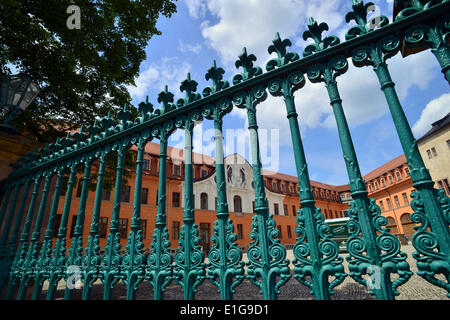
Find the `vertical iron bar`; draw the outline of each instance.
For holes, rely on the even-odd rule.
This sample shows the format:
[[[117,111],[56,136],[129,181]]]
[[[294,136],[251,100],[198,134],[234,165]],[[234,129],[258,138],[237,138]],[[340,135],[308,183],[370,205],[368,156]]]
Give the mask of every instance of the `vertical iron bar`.
[[[53,255],[49,265],[49,286],[46,299],[51,301],[55,298],[58,282],[66,275],[66,254],[67,232],[67,228],[73,193],[74,186],[76,181],[77,165],[76,163],[72,163],[70,167],[70,172],[64,205],[61,221],[58,231],[57,237],[53,251]]]
[[[158,184],[158,194],[157,207],[156,224],[152,238],[151,249],[147,262],[148,268],[147,274],[150,281],[153,284],[154,300],[162,300],[165,289],[165,285],[171,280],[172,274],[172,267],[173,257],[169,250],[170,242],[168,239],[168,230],[166,226],[166,179],[167,157],[167,146],[168,134],[164,133],[160,133],[159,177]]]
[[[184,223],[181,229],[179,243],[180,245],[175,256],[175,270],[177,281],[182,287],[185,300],[195,300],[196,287],[204,280],[205,271],[204,268],[204,254],[198,245],[199,241],[199,234],[197,225],[195,224],[194,211],[193,178],[192,148],[194,122],[188,118],[185,124],[185,183],[184,187],[185,197],[185,203],[183,221]],[[179,280],[182,276],[183,280]]]
[[[100,260],[99,231],[99,224],[101,205],[103,194],[103,186],[106,167],[106,160],[107,152],[102,151],[99,161],[99,166],[96,190],[94,204],[93,212],[89,235],[85,252],[82,269],[83,275],[83,287],[82,300],[89,300],[91,296],[91,292],[93,284],[98,278],[101,259]]]
[[[34,186],[30,203],[27,214],[22,231],[16,255],[13,262],[11,267],[11,271],[7,288],[6,299],[12,299],[15,292],[16,283],[21,276],[21,272],[26,258],[26,249],[29,238],[29,234],[34,213],[37,198],[42,180],[42,176],[36,176],[34,179]]]
[[[22,221],[23,215],[25,208],[29,191],[31,186],[32,179],[27,177],[25,184],[20,205],[17,213],[15,222],[14,227],[9,239],[8,246],[4,255],[3,254],[5,251],[0,252],[0,261],[2,265],[0,272],[0,292],[2,292],[10,270],[10,267],[14,259],[15,251],[17,243],[18,235]],[[0,246],[4,249],[3,241],[6,244],[7,239],[2,239]]]
[[[133,200],[133,211],[131,223],[131,231],[130,231],[126,247],[126,251],[123,260],[123,270],[122,276],[126,285],[127,292],[126,297],[127,300],[134,300],[137,287],[142,281],[145,275],[145,255],[143,251],[144,244],[142,243],[143,237],[141,227],[141,209],[142,187],[143,166],[144,158],[145,146],[147,142],[145,138],[141,137],[137,144],[138,147],[136,165],[135,186]]]
[[[119,230],[120,224],[119,220],[120,216],[120,206],[122,193],[124,158],[125,146],[120,145],[117,151],[118,158],[117,159],[115,188],[114,192],[113,207],[109,233],[105,250],[105,254],[102,261],[102,265],[100,273],[100,277],[104,285],[104,300],[111,300],[113,287],[120,279],[120,268],[122,261],[120,238],[120,234]]]
[[[34,280],[34,287],[32,295],[33,300],[40,298],[43,284],[46,278],[48,278],[48,270],[49,264],[51,257],[52,251],[54,224],[54,219],[55,221],[57,211],[63,179],[63,173],[64,169],[60,168],[57,174],[57,178],[53,198],[46,230],[43,243],[41,247],[40,253],[37,263],[36,261]]]
[[[34,271],[37,260],[38,249],[42,226],[42,221],[47,201],[47,199],[51,182],[52,172],[45,172],[45,181],[42,196],[33,232],[31,236],[30,242],[27,254],[24,263],[21,268],[20,281],[19,292],[18,290],[17,300],[21,300],[25,298],[29,283],[32,279],[34,275]]]
[[[86,163],[82,180],[82,186],[79,205],[76,223],[73,234],[73,238],[72,238],[68,256],[66,262],[66,266],[67,270],[66,279],[70,279],[71,274],[69,270],[75,270],[80,268],[82,264],[83,238],[83,234],[85,215],[86,203],[88,194],[90,175],[91,171],[91,167],[92,161],[86,159]],[[70,300],[73,294],[73,290],[68,286],[73,285],[66,280],[66,286],[64,298],[66,300]]]

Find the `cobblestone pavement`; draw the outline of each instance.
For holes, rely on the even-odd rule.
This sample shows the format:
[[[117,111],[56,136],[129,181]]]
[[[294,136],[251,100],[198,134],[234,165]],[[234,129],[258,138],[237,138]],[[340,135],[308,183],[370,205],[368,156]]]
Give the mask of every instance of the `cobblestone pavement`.
[[[409,256],[407,260],[411,269],[414,273],[408,282],[398,288],[400,295],[395,298],[398,300],[449,300],[446,296],[446,291],[429,283],[416,274],[417,268],[414,260],[411,255],[415,250],[411,245],[402,246],[402,250]],[[331,298],[333,300],[373,300],[376,298],[369,294],[367,288],[347,276],[345,280],[338,286],[334,289],[335,293]],[[279,300],[313,300],[314,296],[310,294],[310,289],[302,285],[295,279],[292,278],[285,285],[280,288]],[[259,300],[263,299],[258,288],[247,280],[245,280],[236,288],[236,292],[233,297],[234,300]],[[206,280],[198,288],[196,300],[216,300],[220,299],[220,295],[216,287]],[[166,300],[183,300],[183,294],[180,286],[173,282],[167,286],[164,298]],[[151,286],[147,282],[143,282],[138,288],[136,295],[136,300],[153,300],[153,291]],[[115,287],[112,298],[117,300],[121,300],[125,299],[126,292],[124,284],[118,283]],[[92,299],[102,299],[103,291],[102,283],[94,285],[92,293]],[[64,283],[60,283],[60,289],[57,294],[56,299],[62,299],[64,295]],[[73,299],[81,299],[81,290],[75,290]],[[344,267],[347,274],[349,272],[345,261],[346,253],[340,254],[344,259]],[[287,259],[293,260],[292,250],[288,250]],[[396,275],[392,275],[392,279],[395,279]],[[47,291],[43,291],[44,298]]]

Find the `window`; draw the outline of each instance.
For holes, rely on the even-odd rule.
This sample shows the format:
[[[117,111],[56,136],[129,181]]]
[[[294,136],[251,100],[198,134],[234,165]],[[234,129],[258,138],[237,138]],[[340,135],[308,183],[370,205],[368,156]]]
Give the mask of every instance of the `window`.
[[[433,157],[436,157],[437,156],[437,152],[435,148],[433,147],[432,146],[431,151],[433,155]]]
[[[289,185],[289,190],[292,194],[294,192],[293,189],[292,185]],[[449,141],[450,141],[450,140],[449,139]]]
[[[335,217],[338,218],[339,217],[338,214],[337,210],[335,210]]]
[[[387,199],[386,200],[389,210],[392,210],[392,204],[390,199],[389,198]]]
[[[450,187],[448,181],[448,179],[443,179],[441,180],[436,180],[436,184],[437,183],[439,189],[443,189],[446,195],[450,194]]]
[[[401,207],[400,206],[400,204],[398,196],[394,196],[394,200],[396,204],[397,208]]]
[[[143,170],[148,170],[146,171],[150,170],[150,159],[144,159],[143,162]]]
[[[57,236],[61,222],[62,215],[60,214],[56,214],[56,215],[53,228],[53,237],[57,237]]]
[[[203,169],[201,171],[201,178],[203,178],[207,176],[208,172],[207,170]]]
[[[120,238],[125,239],[127,238],[128,220],[127,218],[120,218],[120,227],[119,225]]]
[[[410,175],[410,172],[409,167],[405,167],[405,170],[404,168],[407,177],[411,176]]]
[[[179,240],[180,236],[180,222],[176,221],[173,221],[172,224],[172,236],[171,238],[175,240]]]
[[[287,227],[287,234],[288,238],[292,238],[292,232],[291,227],[289,224]]]
[[[379,202],[381,210],[383,213],[385,210],[383,201],[381,201]]]
[[[72,222],[70,232],[70,237],[73,238],[76,224],[77,219],[77,215],[73,215],[72,218]]]
[[[79,178],[78,182],[76,194],[76,197],[79,198],[81,197],[82,187],[82,180],[80,179]]]
[[[234,196],[233,200],[234,208],[234,212],[237,213],[241,213],[242,211],[242,201],[240,196],[236,195],[237,196]]]
[[[99,237],[102,238],[106,238],[107,233],[108,229],[108,217],[100,217],[99,220]]]
[[[345,194],[341,194],[340,197],[341,197],[341,201],[345,201],[346,199],[346,198]]]
[[[372,192],[373,192],[373,188],[372,185],[369,185],[369,191]]]
[[[394,180],[392,176],[392,175],[389,175],[388,177],[390,185],[391,184],[395,183],[394,182]]]
[[[382,187],[386,187],[386,183],[384,179],[381,179],[381,181]]]
[[[278,237],[281,238],[282,236],[282,229],[281,225],[277,225],[277,230],[278,228],[279,233]]]
[[[173,168],[173,173],[174,175],[179,176],[181,175],[180,166],[178,165],[174,165]]]
[[[180,193],[178,192],[173,192],[172,195],[172,207],[180,207]]]
[[[402,178],[401,173],[398,171],[396,171],[395,175],[396,173],[396,177],[397,181],[400,181]]]
[[[277,203],[274,203],[274,213],[275,215],[279,215],[279,207]]]
[[[343,218],[344,217],[348,217],[348,210],[343,210],[342,213]]]
[[[292,212],[293,216],[296,216],[296,206],[294,205],[292,205]]]
[[[108,200],[108,201],[110,200],[111,192],[112,191],[107,191],[103,189],[102,196],[102,200]]]
[[[200,198],[200,203],[201,209],[206,210],[208,210],[208,197],[207,193],[201,193]]]
[[[281,184],[280,188],[281,186],[281,191],[284,192],[286,191],[285,184]]]
[[[147,204],[148,202],[148,188],[142,188],[141,195],[141,203],[143,204]]]
[[[408,197],[406,193],[402,193],[403,200],[405,205],[409,205],[409,202]]]
[[[378,190],[379,188],[378,182],[376,181],[374,182],[375,188],[375,190]]]
[[[348,200],[351,200],[351,195],[349,192],[346,196],[347,201]]]
[[[284,215],[287,216],[288,214],[288,209],[287,204],[283,204]]]
[[[430,150],[428,150],[430,149],[426,150],[429,160],[430,159],[432,158],[432,154]]]
[[[272,182],[272,189],[275,191],[277,191],[277,186],[276,182]]]
[[[450,139],[446,141],[447,145],[447,146],[450,150]]]
[[[144,241],[146,239],[147,227],[147,220],[143,219],[141,219],[141,228]]]
[[[130,186],[124,186],[122,190],[121,198],[121,202],[130,202]]]
[[[324,209],[324,214],[326,218],[327,216],[327,209]]]
[[[243,239],[243,225],[241,224],[237,224],[237,239]]]

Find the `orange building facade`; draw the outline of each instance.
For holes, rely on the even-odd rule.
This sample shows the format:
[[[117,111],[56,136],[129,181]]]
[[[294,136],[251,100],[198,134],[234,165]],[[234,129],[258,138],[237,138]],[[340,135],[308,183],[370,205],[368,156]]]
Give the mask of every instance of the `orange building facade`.
[[[227,181],[227,199],[230,215],[234,225],[234,232],[237,236],[236,244],[245,251],[250,245],[251,222],[254,215],[254,197],[251,165],[243,158],[236,154],[225,158]],[[296,240],[295,229],[297,212],[300,208],[297,178],[289,175],[263,170],[266,194],[268,201],[270,214],[274,215],[276,226],[280,233],[279,239],[287,248],[292,247]],[[199,227],[200,244],[207,252],[211,246],[211,237],[216,215],[216,194],[214,158],[196,153],[193,156],[194,178],[195,222]],[[167,225],[172,251],[176,250],[183,219],[184,195],[184,179],[183,150],[169,147],[167,165],[166,203]],[[149,142],[146,147],[141,195],[141,220],[145,247],[149,249],[156,220],[159,167],[159,144]],[[326,219],[344,217],[349,205],[341,201],[341,191],[348,189],[347,186],[336,186],[310,181],[316,200],[316,206],[320,208]],[[133,209],[134,181],[135,180],[133,171],[127,185],[123,187],[120,208],[120,231],[122,248],[125,246],[130,228]],[[103,191],[99,226],[100,232],[100,246],[105,247],[113,206],[114,190],[107,192]],[[74,189],[68,223],[68,247],[73,234],[79,208],[82,180],[78,178],[78,183]],[[86,203],[83,233],[83,245],[86,246],[94,206],[95,192],[89,191]],[[66,195],[61,195],[55,225],[55,238],[60,224]],[[91,172],[96,174],[98,167],[94,165]]]

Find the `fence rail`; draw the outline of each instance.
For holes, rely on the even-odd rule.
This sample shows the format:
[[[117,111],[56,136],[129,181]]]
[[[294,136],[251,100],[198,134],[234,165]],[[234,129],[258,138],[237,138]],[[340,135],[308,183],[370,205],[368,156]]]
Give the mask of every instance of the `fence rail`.
[[[100,280],[104,286],[104,299],[110,299],[116,282],[123,281],[127,289],[127,299],[134,299],[137,286],[145,280],[152,284],[155,299],[163,299],[166,286],[173,280],[182,288],[185,299],[195,299],[196,288],[204,281],[210,281],[218,287],[222,299],[232,299],[235,288],[246,278],[260,289],[264,299],[276,299],[280,289],[292,276],[310,289],[316,299],[329,299],[334,290],[348,275],[357,282],[372,288],[370,293],[378,299],[394,299],[399,293],[396,289],[410,279],[412,273],[396,237],[386,228],[387,220],[368,193],[361,174],[338,88],[337,78],[348,70],[350,58],[356,67],[372,66],[384,93],[403,149],[407,159],[414,188],[411,220],[418,224],[412,240],[419,275],[431,284],[444,288],[450,298],[449,276],[450,272],[450,199],[436,188],[422,159],[391,79],[386,61],[405,47],[427,47],[435,55],[446,79],[450,79],[450,10],[449,1],[404,1],[405,7],[390,24],[385,16],[367,18],[372,4],[353,0],[353,11],[346,14],[346,22],[356,21],[347,31],[344,43],[334,35],[322,36],[329,26],[310,19],[308,30],[303,33],[303,39],[314,41],[305,47],[302,59],[297,53],[286,51],[292,42],[277,35],[267,51],[278,55],[266,64],[266,72],[253,65],[257,58],[244,49],[235,66],[243,70],[232,77],[232,85],[222,77],[226,71],[213,63],[204,77],[212,82],[201,93],[196,92],[198,83],[187,76],[179,88],[186,96],[174,103],[174,94],[165,89],[158,96],[159,108],[155,110],[149,101],[139,103],[140,116],[134,119],[126,106],[118,113],[118,122],[109,116],[78,132],[43,148],[28,154],[14,165],[15,170],[3,183],[5,193],[0,210],[0,283],[4,299],[25,299],[30,289],[32,300],[41,298],[44,281],[48,281],[47,299],[54,299],[59,281],[64,280],[69,284],[77,272],[84,284],[82,299],[90,299],[93,282]],[[294,101],[294,93],[301,90],[307,79],[313,83],[325,83],[336,121],[352,197],[349,212],[350,237],[347,242],[349,274],[345,273],[342,258],[313,196]],[[296,242],[293,248],[294,261],[286,260],[286,249],[280,242],[274,219],[269,213],[261,169],[257,117],[257,105],[266,99],[268,93],[284,100],[291,136],[299,185],[300,208],[297,215]],[[227,205],[223,150],[222,120],[234,107],[246,110],[248,118],[255,199],[255,213],[252,221],[247,261],[243,261],[242,252],[235,242],[236,236]],[[212,119],[215,130],[217,203],[211,250],[206,257],[199,244],[200,239],[193,203],[192,139],[195,123]],[[166,178],[167,140],[177,128],[185,131],[184,216],[176,253],[172,255],[169,248],[166,206]],[[149,254],[145,254],[141,226],[141,191],[145,144],[156,138],[160,144],[158,208]],[[125,248],[121,247],[119,227],[122,181],[126,151],[134,145],[137,150],[135,189],[131,227]],[[99,223],[107,155],[117,153],[113,206],[107,242],[102,255],[99,243]],[[68,220],[78,166],[83,168],[82,185],[76,223],[71,242],[67,247]],[[98,171],[93,213],[86,247],[83,247],[83,231],[89,182],[94,165]],[[64,177],[69,174],[62,217],[56,238],[52,235]],[[51,201],[47,226],[43,225],[47,201]],[[65,299],[72,299],[74,288],[68,285],[65,290]],[[373,285],[368,278],[376,274],[377,285]],[[436,274],[443,274],[447,282],[436,278]]]

